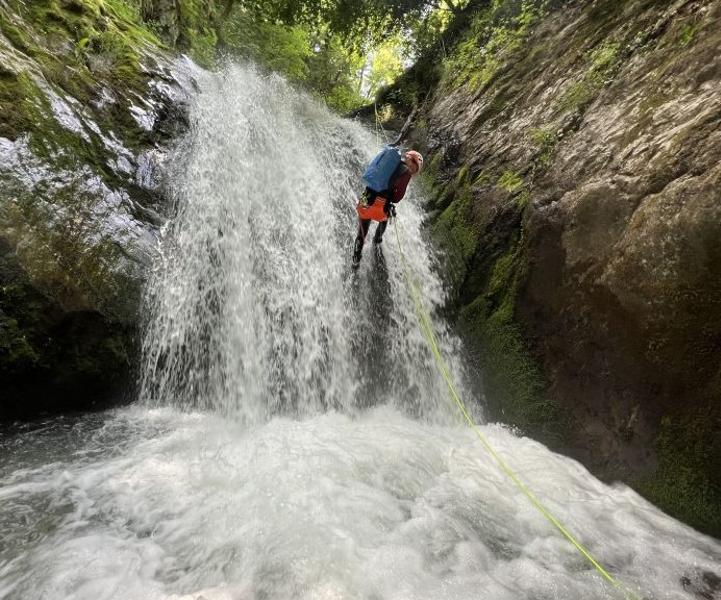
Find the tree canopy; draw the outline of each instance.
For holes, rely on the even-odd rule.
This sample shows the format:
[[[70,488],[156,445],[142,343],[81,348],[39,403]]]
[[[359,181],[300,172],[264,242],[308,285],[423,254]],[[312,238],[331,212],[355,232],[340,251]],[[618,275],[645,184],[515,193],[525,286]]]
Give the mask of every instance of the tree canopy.
[[[212,62],[216,49],[228,54],[248,57],[319,94],[336,110],[347,111],[364,104],[383,87],[390,85],[421,48],[430,46],[469,0],[175,0],[175,26],[165,28],[168,40],[190,50],[205,63]],[[138,0],[145,17],[163,29],[163,16],[169,9],[165,0]]]

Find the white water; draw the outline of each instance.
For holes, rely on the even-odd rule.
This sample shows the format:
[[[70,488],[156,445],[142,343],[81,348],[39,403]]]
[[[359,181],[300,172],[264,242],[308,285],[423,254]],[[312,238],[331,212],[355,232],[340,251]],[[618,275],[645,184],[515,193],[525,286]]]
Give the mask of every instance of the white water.
[[[368,244],[359,273],[349,273],[357,177],[377,142],[359,127],[335,118],[273,77],[260,77],[249,69],[233,67],[220,76],[202,75],[191,133],[179,151],[174,176],[179,215],[165,234],[163,260],[149,289],[145,365],[140,402],[128,409],[54,422],[0,437],[0,597],[15,599],[346,599],[575,599],[619,597],[492,463],[480,444],[448,408],[445,391],[413,318],[391,227],[380,255]],[[605,486],[575,462],[492,424],[482,430],[534,491],[620,580],[646,598],[690,598],[680,578],[699,583],[704,571],[720,572],[721,545],[664,515],[625,486]],[[442,291],[420,232],[422,214],[413,195],[399,206],[401,236],[431,309],[442,304]],[[440,322],[436,324],[456,377],[463,380],[457,344]]]

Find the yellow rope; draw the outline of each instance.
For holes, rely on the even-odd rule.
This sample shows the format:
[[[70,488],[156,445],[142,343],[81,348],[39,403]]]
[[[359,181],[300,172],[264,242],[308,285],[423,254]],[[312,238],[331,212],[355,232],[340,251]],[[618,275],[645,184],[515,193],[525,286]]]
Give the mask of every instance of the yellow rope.
[[[438,367],[446,383],[453,401],[467,423],[473,430],[483,445],[503,471],[514,483],[544,517],[561,532],[566,539],[590,562],[603,578],[623,593],[627,600],[638,600],[637,596],[628,590],[603,567],[591,554],[535,496],[528,487],[524,484],[510,467],[498,454],[473,420],[456,390],[447,365],[440,351],[431,322],[430,317],[424,308],[418,287],[411,277],[409,265],[404,254],[395,218],[394,227],[406,281],[409,287],[421,329],[436,361]]]

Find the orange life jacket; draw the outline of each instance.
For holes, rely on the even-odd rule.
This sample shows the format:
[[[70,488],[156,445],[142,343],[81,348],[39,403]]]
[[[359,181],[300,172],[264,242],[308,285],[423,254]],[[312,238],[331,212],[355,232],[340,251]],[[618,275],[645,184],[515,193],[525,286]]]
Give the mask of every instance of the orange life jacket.
[[[388,216],[385,211],[385,207],[387,200],[380,196],[376,196],[372,203],[365,204],[362,200],[358,202],[356,209],[360,219],[365,220],[371,220],[379,222],[387,221]]]

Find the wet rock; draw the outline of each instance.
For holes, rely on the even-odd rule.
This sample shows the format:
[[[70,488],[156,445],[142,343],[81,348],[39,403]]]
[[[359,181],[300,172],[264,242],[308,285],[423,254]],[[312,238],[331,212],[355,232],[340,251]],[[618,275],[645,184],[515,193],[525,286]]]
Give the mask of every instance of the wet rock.
[[[669,512],[715,535],[721,535],[721,210],[721,1],[663,3],[602,1],[593,3],[562,3],[562,8],[539,13],[528,30],[512,18],[517,5],[502,2],[505,16],[494,25],[508,40],[523,39],[518,45],[488,44],[488,29],[469,29],[446,61],[453,67],[440,73],[420,116],[438,191],[433,230],[444,254],[452,288],[451,309],[484,375],[484,389],[496,417],[510,422],[583,460],[601,476],[630,482]],[[454,58],[473,41],[480,51]],[[494,18],[493,6],[484,13],[488,23]],[[416,80],[428,81],[427,69]]]
[[[709,571],[696,572],[689,576],[685,576],[681,578],[681,583],[684,589],[696,598],[703,600],[712,600],[721,597],[721,577]]]
[[[124,389],[131,381],[143,285],[155,255],[159,230],[171,210],[163,191],[163,164],[175,137],[187,127],[186,107],[195,68],[190,61],[165,54],[136,23],[112,21],[121,18],[92,2],[72,5],[41,3],[0,3],[0,60],[5,74],[0,80],[0,269],[0,419],[35,416],[44,411],[56,412],[85,408],[121,398]],[[94,42],[93,26],[102,20],[106,38],[102,45]]]

